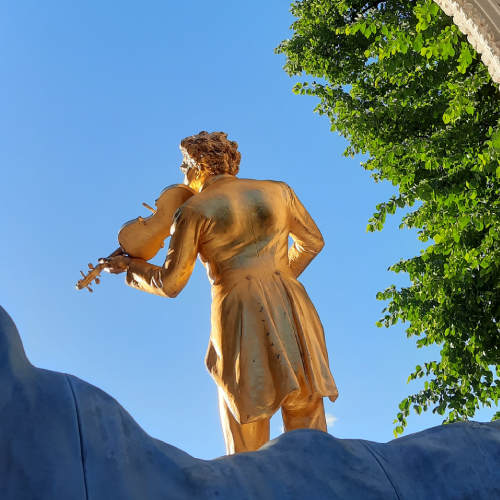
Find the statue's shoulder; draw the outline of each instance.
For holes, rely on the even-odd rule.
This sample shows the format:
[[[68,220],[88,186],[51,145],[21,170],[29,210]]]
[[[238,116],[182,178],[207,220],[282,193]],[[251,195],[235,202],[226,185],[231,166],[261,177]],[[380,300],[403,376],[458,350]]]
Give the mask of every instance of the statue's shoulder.
[[[273,197],[279,196],[281,200],[284,199],[288,201],[293,195],[293,191],[288,184],[282,181],[270,180],[241,179],[240,179],[241,183],[240,186],[242,190],[252,191],[256,189],[266,191]]]
[[[227,182],[223,182],[215,183],[207,189],[193,196],[182,205],[181,209],[187,212],[195,212],[203,216],[210,215],[216,207],[225,202],[222,200],[232,200],[231,203],[244,199],[245,195],[255,190],[268,191],[274,199],[277,196],[288,199],[290,189],[286,183],[272,180],[261,180],[245,178],[236,178]]]
[[[288,199],[293,191],[289,185],[285,182],[283,181],[269,180],[266,180],[262,181],[258,181],[264,183],[265,186],[270,189],[278,191],[285,199]]]
[[[273,180],[267,180],[245,179],[239,179],[242,183],[250,188],[254,186],[258,186],[262,188],[275,189],[289,189],[288,185],[285,182]]]

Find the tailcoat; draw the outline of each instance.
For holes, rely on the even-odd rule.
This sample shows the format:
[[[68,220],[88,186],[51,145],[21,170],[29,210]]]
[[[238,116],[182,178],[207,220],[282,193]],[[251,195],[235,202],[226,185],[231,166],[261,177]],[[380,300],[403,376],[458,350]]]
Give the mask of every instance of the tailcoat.
[[[131,286],[161,296],[174,297],[186,286],[198,255],[206,268],[212,286],[211,333],[206,359],[207,369],[223,393],[230,410],[240,423],[244,424],[271,417],[286,398],[299,400],[314,396],[336,399],[338,392],[330,370],[323,328],[317,313],[306,291],[297,278],[324,245],[320,231],[292,189],[282,182],[239,179],[226,173],[210,179],[209,185],[182,205],[174,216],[167,258],[162,268],[134,258],[127,272],[126,282]],[[289,235],[294,241],[289,249]]]

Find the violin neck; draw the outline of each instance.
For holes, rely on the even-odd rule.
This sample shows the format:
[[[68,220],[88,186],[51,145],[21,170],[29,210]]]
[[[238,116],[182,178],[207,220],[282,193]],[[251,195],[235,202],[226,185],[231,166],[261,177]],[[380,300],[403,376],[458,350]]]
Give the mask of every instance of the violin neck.
[[[76,288],[80,290],[86,288],[92,293],[90,286],[95,279],[96,284],[99,284],[99,279],[96,280],[100,275],[100,274],[105,267],[105,264],[99,264],[94,267],[89,263],[90,271],[86,275],[81,271],[83,278],[76,283]],[[122,247],[120,247],[107,257],[112,258],[124,254]]]

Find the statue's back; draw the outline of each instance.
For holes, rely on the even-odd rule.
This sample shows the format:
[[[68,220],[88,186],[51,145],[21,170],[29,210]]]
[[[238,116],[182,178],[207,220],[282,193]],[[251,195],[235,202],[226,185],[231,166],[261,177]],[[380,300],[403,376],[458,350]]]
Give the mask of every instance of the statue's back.
[[[223,176],[213,181],[207,188],[187,201],[178,215],[178,227],[187,232],[198,234],[198,251],[212,282],[212,332],[206,360],[208,370],[224,393],[232,414],[243,424],[271,417],[288,396],[301,400],[314,397],[336,397],[337,390],[329,369],[323,330],[318,315],[304,288],[296,279],[296,271],[290,266],[288,238],[291,234],[300,247],[292,247],[290,255],[301,254],[296,260],[309,259],[307,253],[315,254],[322,248],[323,240],[314,222],[293,192],[285,183],[236,178],[232,176]]]
[[[290,196],[286,184],[272,181],[262,181],[230,177],[213,182],[206,190],[190,199],[186,204],[206,220],[200,241],[199,251],[201,259],[207,267],[211,280],[216,283],[220,283],[225,274],[252,271],[260,273],[280,271],[285,272],[289,271],[288,253],[288,237],[290,233]]]

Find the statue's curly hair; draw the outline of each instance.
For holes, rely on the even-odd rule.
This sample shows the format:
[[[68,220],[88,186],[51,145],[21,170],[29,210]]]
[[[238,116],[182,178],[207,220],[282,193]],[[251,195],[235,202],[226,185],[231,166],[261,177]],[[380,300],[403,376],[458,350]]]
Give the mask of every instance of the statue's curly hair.
[[[184,156],[185,160],[189,165],[202,171],[206,171],[211,175],[216,175],[224,173],[235,175],[239,172],[239,166],[241,159],[241,153],[237,151],[238,145],[236,142],[227,140],[227,134],[223,132],[214,132],[210,133],[203,131],[198,134],[183,139],[180,144],[180,148]]]

